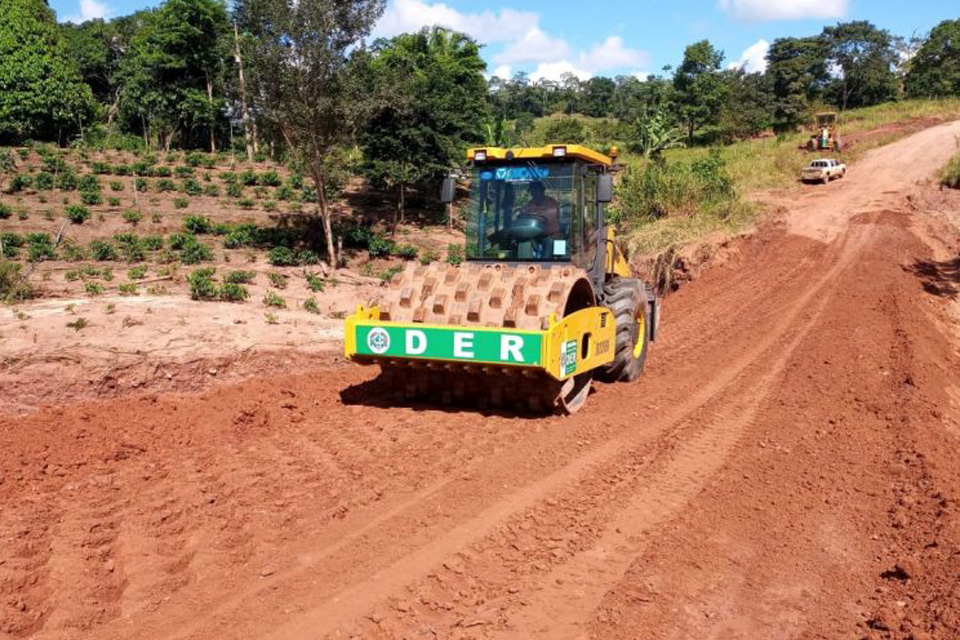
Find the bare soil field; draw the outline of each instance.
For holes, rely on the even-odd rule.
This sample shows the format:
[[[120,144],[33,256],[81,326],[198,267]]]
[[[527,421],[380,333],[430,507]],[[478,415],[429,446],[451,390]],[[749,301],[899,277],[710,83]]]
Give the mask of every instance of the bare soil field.
[[[106,397],[139,390],[197,390],[217,381],[235,380],[267,370],[298,370],[318,362],[335,363],[340,347],[343,317],[376,296],[382,281],[402,261],[394,256],[373,256],[364,248],[345,246],[345,268],[334,275],[319,262],[312,231],[320,224],[308,188],[285,168],[271,163],[236,163],[233,159],[194,154],[156,154],[148,161],[129,153],[63,152],[58,169],[51,149],[20,149],[16,168],[2,185],[9,190],[14,176],[26,176],[28,186],[0,197],[10,216],[0,222],[5,255],[21,262],[40,298],[0,308],[0,387],[0,412],[22,411],[75,398]],[[354,181],[333,204],[337,221],[345,227],[370,227],[386,238],[393,204]],[[462,235],[443,226],[400,224],[392,241],[418,250],[417,260],[440,259],[450,242],[459,242]],[[229,273],[244,273],[247,301],[191,301],[188,277],[195,269],[215,268],[214,283],[222,283]],[[79,224],[66,219],[68,207],[82,205],[82,184],[65,191],[60,182],[64,171],[99,184],[101,203],[84,205],[90,216]],[[31,235],[45,235],[56,247],[52,258],[29,264]],[[192,265],[182,244],[188,237],[207,249],[207,255]],[[270,250],[290,247],[293,263],[276,264]]]
[[[89,401],[63,402],[0,418],[0,637],[49,639],[367,638],[520,639],[852,638],[913,640],[954,639],[960,626],[960,387],[960,320],[957,245],[960,195],[939,190],[930,179],[954,152],[960,123],[938,125],[866,154],[842,181],[777,197],[784,215],[726,248],[724,258],[665,300],[663,331],[639,384],[602,386],[574,417],[528,417],[417,406],[385,407],[375,369],[324,363],[291,374],[282,361],[257,375],[191,393],[153,390]]]

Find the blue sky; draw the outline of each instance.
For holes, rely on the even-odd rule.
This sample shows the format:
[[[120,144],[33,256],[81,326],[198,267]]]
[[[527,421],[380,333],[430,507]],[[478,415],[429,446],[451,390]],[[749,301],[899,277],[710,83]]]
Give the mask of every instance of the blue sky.
[[[374,34],[388,36],[437,23],[466,32],[485,45],[483,51],[490,72],[503,76],[526,70],[534,77],[556,79],[566,71],[582,76],[659,73],[664,65],[677,65],[687,44],[706,38],[726,53],[726,63],[745,65],[748,70],[761,70],[767,45],[777,37],[812,35],[836,21],[865,19],[898,35],[923,34],[942,20],[960,18],[957,0],[631,0],[586,1],[582,0],[442,0],[391,0]],[[61,21],[124,15],[158,3],[150,0],[50,0]]]

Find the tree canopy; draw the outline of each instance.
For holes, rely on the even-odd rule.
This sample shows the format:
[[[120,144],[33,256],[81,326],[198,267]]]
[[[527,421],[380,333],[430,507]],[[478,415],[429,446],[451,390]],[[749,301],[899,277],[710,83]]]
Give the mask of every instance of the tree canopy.
[[[960,95],[960,18],[953,20],[945,20],[932,30],[928,38],[923,43],[910,63],[906,78],[906,93],[911,97],[954,97]]]
[[[95,104],[90,86],[84,82],[74,61],[65,54],[64,44],[53,13],[44,0],[0,0],[0,141],[18,141],[32,137],[64,142],[90,122],[95,114]]]
[[[767,54],[768,67],[767,74],[770,78],[772,93],[772,106],[773,126],[776,131],[787,131],[794,128],[802,122],[809,108],[810,102],[820,97],[828,79],[826,53],[826,49],[821,37],[809,37],[807,38],[785,38],[774,41]]]
[[[680,118],[686,125],[689,139],[692,140],[697,127],[706,124],[714,124],[717,120],[726,97],[728,88],[724,82],[720,70],[724,55],[706,39],[687,47],[681,64],[674,75],[673,86],[677,94],[676,104],[680,113]]]
[[[376,97],[376,105],[360,133],[359,140],[366,160],[365,171],[375,182],[398,190],[398,210],[402,218],[404,190],[409,186],[434,181],[459,162],[465,145],[483,142],[487,118],[486,83],[482,74],[486,66],[480,55],[478,45],[466,35],[435,27],[375,43],[370,60],[372,84],[369,92]]]
[[[842,109],[870,106],[895,99],[898,93],[899,83],[894,71],[898,59],[893,38],[889,32],[878,28],[866,21],[856,21],[825,28],[822,35],[828,64],[838,72],[828,88],[832,103]]]
[[[216,150],[216,128],[223,122],[225,106],[218,86],[223,83],[223,71],[227,54],[222,45],[228,26],[226,7],[223,0],[167,0],[157,11],[143,14],[143,23],[130,40],[129,48],[120,65],[120,104],[123,115],[131,128],[139,127],[146,138],[167,147],[177,138],[187,145],[205,137],[212,150]]]
[[[369,99],[362,87],[363,50],[357,48],[384,10],[384,0],[236,0],[234,8],[240,30],[251,37],[245,39],[245,55],[250,64],[252,92],[256,111],[282,138],[296,162],[302,165],[314,181],[329,263],[335,268],[337,262],[327,198],[328,180],[331,170],[328,164],[337,148],[351,142],[359,124],[367,113]]]

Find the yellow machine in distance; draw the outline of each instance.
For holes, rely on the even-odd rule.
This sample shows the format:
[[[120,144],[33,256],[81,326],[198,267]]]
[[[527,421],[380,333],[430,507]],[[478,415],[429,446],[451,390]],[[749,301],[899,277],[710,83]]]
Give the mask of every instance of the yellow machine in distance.
[[[650,342],[657,338],[658,299],[649,285],[631,276],[630,268],[616,241],[615,230],[607,225],[604,210],[613,197],[613,158],[579,145],[555,145],[531,148],[480,148],[468,150],[470,198],[466,216],[466,261],[462,264],[409,265],[392,279],[382,297],[370,307],[360,307],[346,321],[345,354],[361,364],[380,364],[385,381],[397,399],[476,404],[482,407],[517,407],[537,411],[575,412],[583,406],[595,378],[605,381],[634,381],[641,375]],[[452,203],[458,184],[450,177],[443,184],[443,201]]]
[[[808,151],[831,151],[840,152],[842,149],[842,144],[838,134],[838,128],[839,120],[837,112],[825,112],[816,114],[815,121],[815,132],[808,141],[806,147]]]

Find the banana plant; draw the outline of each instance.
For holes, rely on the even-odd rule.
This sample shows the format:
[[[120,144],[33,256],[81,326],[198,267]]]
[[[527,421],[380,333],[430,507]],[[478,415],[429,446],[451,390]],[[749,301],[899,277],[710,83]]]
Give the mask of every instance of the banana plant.
[[[506,147],[510,146],[510,138],[505,118],[501,117],[496,118],[485,122],[485,142],[486,146],[495,147]]]
[[[630,151],[638,152],[648,159],[655,159],[661,157],[664,152],[669,149],[684,147],[684,133],[670,121],[665,109],[661,108],[650,114],[639,116],[632,127],[632,138],[629,142]]]

